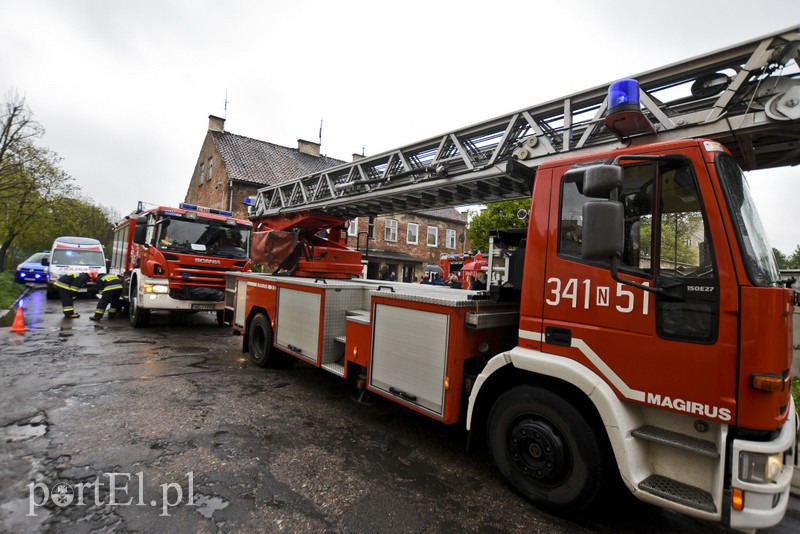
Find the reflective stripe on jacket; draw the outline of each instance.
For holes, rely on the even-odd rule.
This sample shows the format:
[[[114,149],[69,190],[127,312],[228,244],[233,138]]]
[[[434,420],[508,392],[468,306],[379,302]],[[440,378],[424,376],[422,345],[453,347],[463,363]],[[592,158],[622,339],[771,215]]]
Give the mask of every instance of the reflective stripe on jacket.
[[[80,288],[84,286],[88,282],[89,278],[88,273],[82,273],[78,274],[74,273],[68,273],[61,276],[53,285],[56,287],[70,291],[78,292]]]
[[[107,291],[119,290],[123,290],[122,280],[118,275],[114,274],[106,274],[98,277],[96,282],[98,287],[101,294]]]

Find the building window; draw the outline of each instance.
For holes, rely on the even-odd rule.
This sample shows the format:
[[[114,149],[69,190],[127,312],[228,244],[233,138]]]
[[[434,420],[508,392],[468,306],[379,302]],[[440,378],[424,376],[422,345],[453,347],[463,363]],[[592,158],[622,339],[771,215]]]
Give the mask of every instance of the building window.
[[[372,217],[369,218],[368,227],[368,239],[373,239],[374,241],[374,231],[375,229],[374,218]]]
[[[385,219],[385,241],[390,242],[396,242],[398,238],[398,221],[393,219]]]
[[[353,237],[357,237],[358,235],[358,218],[351,219],[347,230],[347,235]]]
[[[408,223],[407,228],[407,243],[409,244],[418,245],[418,234],[419,228],[418,224],[414,223]]]
[[[427,226],[427,246],[434,247],[438,246],[438,227],[432,226]]]
[[[213,158],[209,158],[208,160],[207,167],[207,181],[210,181],[212,177]]]
[[[451,249],[456,249],[456,230],[450,229],[446,229],[446,248]]]
[[[205,167],[204,162],[199,163],[199,168],[198,177],[199,175],[198,185],[201,186],[203,182],[204,177],[204,173]]]

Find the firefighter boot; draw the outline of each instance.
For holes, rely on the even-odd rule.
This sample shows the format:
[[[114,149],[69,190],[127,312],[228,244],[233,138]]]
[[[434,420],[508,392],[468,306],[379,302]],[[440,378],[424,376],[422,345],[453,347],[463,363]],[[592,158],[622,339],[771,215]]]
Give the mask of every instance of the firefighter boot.
[[[73,311],[73,312],[66,313],[65,312],[64,317],[70,319],[75,319],[80,317],[80,314],[77,313]]]
[[[97,315],[99,314],[95,313],[89,317],[90,322],[91,321],[98,322],[101,320],[102,316],[103,315]]]

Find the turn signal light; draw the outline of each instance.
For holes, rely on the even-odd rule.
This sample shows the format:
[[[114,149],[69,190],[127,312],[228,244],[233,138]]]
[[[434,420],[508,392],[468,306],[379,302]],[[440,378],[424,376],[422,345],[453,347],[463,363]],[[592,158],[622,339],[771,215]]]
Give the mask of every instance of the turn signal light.
[[[738,488],[733,488],[732,501],[732,508],[737,511],[742,511],[744,507],[744,493],[742,489]]]
[[[783,391],[785,384],[783,377],[777,375],[765,374],[751,374],[751,386],[755,389],[770,392],[776,392]]]

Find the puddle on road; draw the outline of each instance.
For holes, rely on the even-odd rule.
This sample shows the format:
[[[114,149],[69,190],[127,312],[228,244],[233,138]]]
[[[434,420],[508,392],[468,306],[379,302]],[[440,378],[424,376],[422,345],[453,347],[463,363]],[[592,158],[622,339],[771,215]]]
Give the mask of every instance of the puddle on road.
[[[3,523],[8,532],[38,532],[42,531],[43,524],[48,519],[51,514],[46,508],[36,508],[31,516],[30,513],[30,503],[28,498],[22,499],[7,502],[0,504],[0,515],[5,516]]]
[[[196,494],[195,503],[198,512],[206,518],[211,519],[214,512],[225,508],[230,504],[219,497],[207,496],[198,493]]]
[[[31,418],[13,423],[4,427],[0,428],[0,441],[7,443],[24,441],[45,435],[48,429],[48,424],[44,413],[40,413]]]

